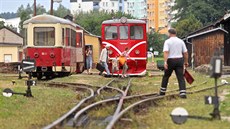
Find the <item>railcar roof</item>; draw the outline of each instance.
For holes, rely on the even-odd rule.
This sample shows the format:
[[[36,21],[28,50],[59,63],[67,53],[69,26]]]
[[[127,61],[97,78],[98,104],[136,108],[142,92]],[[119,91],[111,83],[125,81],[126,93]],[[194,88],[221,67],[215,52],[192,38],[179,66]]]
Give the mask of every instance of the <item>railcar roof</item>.
[[[72,25],[76,27],[80,27],[80,26],[76,24],[71,21],[58,17],[52,15],[44,14],[42,15],[38,15],[29,19],[25,21],[24,22],[23,24],[25,25],[30,23],[37,24],[42,24],[40,23],[45,24],[54,24],[58,23],[63,24],[67,24]]]
[[[112,20],[107,20],[102,23],[103,24],[116,24],[121,23],[120,19],[114,19]],[[127,22],[125,23],[138,23],[145,24],[146,22],[142,20],[131,19],[127,19]]]

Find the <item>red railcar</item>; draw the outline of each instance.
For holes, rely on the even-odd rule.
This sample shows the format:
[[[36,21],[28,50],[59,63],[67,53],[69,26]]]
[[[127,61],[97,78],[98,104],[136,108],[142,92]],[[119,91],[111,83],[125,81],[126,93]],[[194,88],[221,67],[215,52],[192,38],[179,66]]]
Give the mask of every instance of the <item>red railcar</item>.
[[[102,47],[103,49],[105,45],[110,45],[109,57],[111,59],[115,58],[116,55],[121,55],[121,54],[125,49],[126,47],[130,48],[128,52],[131,58],[127,60],[127,64],[129,68],[127,72],[127,74],[132,75],[145,75],[146,73],[147,53],[147,45],[146,26],[146,22],[142,20],[127,19],[123,17],[123,18],[119,19],[107,20],[102,23]],[[111,64],[109,64],[109,67],[111,71]],[[122,70],[120,68],[119,72],[120,74]],[[119,73],[114,73],[117,74]]]
[[[30,58],[36,60],[36,71],[32,73],[35,78],[41,79],[44,75],[47,78],[54,76],[61,76],[76,72],[82,72],[84,65],[84,53],[83,55],[84,46],[83,33],[84,33],[83,29],[79,26],[68,20],[53,16],[45,14],[43,15],[39,15],[32,18],[24,22],[24,26],[25,36],[24,41],[23,52],[24,58]]]

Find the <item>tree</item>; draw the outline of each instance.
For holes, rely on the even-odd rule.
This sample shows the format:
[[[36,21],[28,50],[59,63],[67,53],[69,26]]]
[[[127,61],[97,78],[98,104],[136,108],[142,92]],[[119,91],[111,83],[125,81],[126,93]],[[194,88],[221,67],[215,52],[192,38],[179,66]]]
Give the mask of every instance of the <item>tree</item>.
[[[37,6],[36,4],[36,15],[40,15],[46,13],[46,10],[43,5],[38,4]],[[30,14],[32,14],[34,9],[32,9],[32,13]],[[33,7],[34,6],[30,7],[33,8]],[[29,12],[28,10],[27,12]]]
[[[104,20],[108,20],[113,18],[111,17],[118,18],[122,18],[120,17],[124,16],[128,18],[134,18],[131,15],[120,12],[113,13],[109,13],[102,11],[90,11],[92,12],[85,13],[81,12],[81,13],[75,15],[75,22],[93,34],[97,35],[101,35],[101,25]]]
[[[55,16],[63,18],[64,17],[69,14],[71,14],[69,9],[68,9],[62,5],[60,4],[58,8],[56,9],[58,10],[54,10],[54,14]]]
[[[183,37],[192,32],[200,28],[201,26],[202,28],[202,23],[196,19],[194,15],[191,15],[186,18],[177,22],[176,25],[176,27],[175,27],[177,31],[177,36],[182,38]]]
[[[154,50],[155,51],[159,51],[157,52],[162,53],[163,49],[163,45],[165,40],[167,39],[167,35],[163,34],[161,34],[158,32],[152,32],[148,33],[148,50],[150,50],[151,46]]]
[[[5,12],[0,14],[0,18],[8,19],[17,17],[17,14],[12,12],[11,13],[9,12]]]
[[[0,30],[3,26],[4,28],[4,21],[0,21]]]
[[[175,3],[176,1],[175,7],[174,5],[173,10],[177,10],[178,12],[175,16],[174,20],[175,19],[177,19],[182,20],[187,18],[187,16],[193,14],[203,25],[207,25],[214,22],[222,17],[225,13],[225,9],[230,9],[230,1],[228,0],[176,0]]]

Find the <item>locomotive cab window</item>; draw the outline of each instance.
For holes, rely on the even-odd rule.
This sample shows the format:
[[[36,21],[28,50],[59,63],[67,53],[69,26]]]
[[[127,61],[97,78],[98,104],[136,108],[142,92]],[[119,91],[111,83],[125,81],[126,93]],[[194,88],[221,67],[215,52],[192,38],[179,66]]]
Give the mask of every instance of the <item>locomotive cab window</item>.
[[[114,40],[118,38],[117,30],[117,26],[106,26],[105,29],[105,39],[108,40]]]
[[[128,26],[120,26],[119,29],[120,34],[120,38],[121,40],[124,39],[128,39]]]
[[[143,27],[141,26],[131,26],[130,29],[130,38],[133,39],[137,40],[138,39],[143,39],[143,34],[144,36],[143,31]]]
[[[34,30],[34,45],[37,46],[54,46],[55,44],[55,29],[52,27],[35,27]]]

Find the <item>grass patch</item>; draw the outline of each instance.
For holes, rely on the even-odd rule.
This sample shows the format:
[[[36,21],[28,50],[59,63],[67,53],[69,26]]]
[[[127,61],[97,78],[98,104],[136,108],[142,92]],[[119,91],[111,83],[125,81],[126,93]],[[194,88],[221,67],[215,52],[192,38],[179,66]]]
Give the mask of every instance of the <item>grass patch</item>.
[[[131,118],[132,122],[120,124],[115,128],[128,128],[137,129],[142,128],[157,129],[161,128],[162,129],[192,129],[190,128],[197,129],[205,129],[203,128],[212,129],[227,129],[230,127],[230,123],[226,121],[216,121],[218,120],[209,121],[205,120],[189,119],[188,120],[185,124],[181,125],[177,125],[173,123],[170,116],[169,115],[174,108],[179,107],[183,107],[188,111],[190,115],[207,117],[211,118],[212,117],[208,114],[213,111],[213,106],[211,105],[205,105],[204,102],[204,96],[206,95],[213,94],[213,90],[197,94],[190,95],[189,94],[188,99],[184,100],[179,98],[175,100],[159,102],[157,106],[149,106],[151,107],[141,109],[141,112],[137,113],[136,113],[132,111],[127,114],[126,115],[127,118]],[[221,91],[225,88],[221,88],[219,90]],[[224,110],[222,110],[221,114],[223,114]]]
[[[65,88],[53,88],[47,87],[40,85],[32,87],[32,93],[34,97],[33,98],[29,98],[19,95],[15,95],[10,98],[3,97],[1,94],[0,99],[0,110],[1,108],[0,117],[0,128],[5,129],[18,129],[41,128],[55,120],[70,109],[77,103],[79,96],[75,94],[73,90]],[[0,85],[1,91],[7,87],[12,88],[16,92],[25,92],[26,88],[24,83],[25,79],[19,80],[15,77],[8,77],[0,76]],[[15,80],[17,85],[12,85],[11,80]]]
[[[229,94],[225,96],[225,100],[221,103],[220,108],[222,111],[225,111],[221,113],[225,116],[226,116],[230,117],[230,94]],[[230,91],[230,88],[227,90]]]
[[[59,82],[66,82],[79,83],[88,84],[94,86],[103,86],[111,80],[111,78],[106,78],[102,76],[97,75],[93,75],[79,74],[75,74],[67,77],[57,78],[56,78],[50,81]]]

